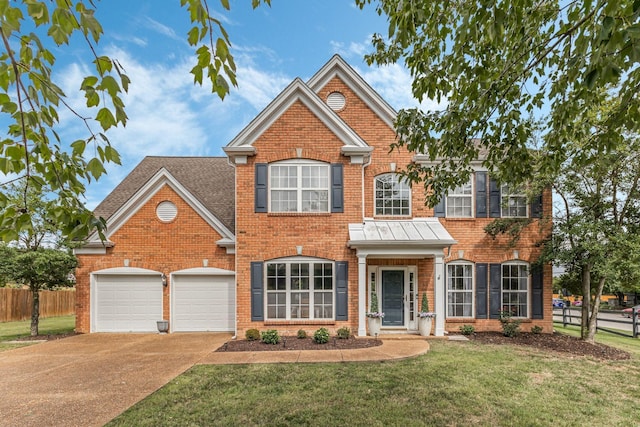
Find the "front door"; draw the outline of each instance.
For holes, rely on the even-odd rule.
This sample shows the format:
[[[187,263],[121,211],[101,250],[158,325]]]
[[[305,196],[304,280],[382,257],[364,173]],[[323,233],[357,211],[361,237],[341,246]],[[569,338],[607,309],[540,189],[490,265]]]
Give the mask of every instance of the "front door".
[[[382,307],[382,311],[385,315],[382,322],[382,326],[395,327],[401,327],[405,326],[404,305],[404,292],[405,285],[404,270],[382,270],[382,293],[381,297]]]

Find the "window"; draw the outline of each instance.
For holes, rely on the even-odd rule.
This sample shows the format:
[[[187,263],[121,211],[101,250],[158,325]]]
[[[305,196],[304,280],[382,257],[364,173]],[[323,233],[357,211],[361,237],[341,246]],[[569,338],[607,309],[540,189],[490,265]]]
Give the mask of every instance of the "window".
[[[473,264],[447,264],[447,317],[473,317]]]
[[[329,212],[329,165],[318,162],[307,161],[309,162],[281,162],[270,165],[270,202],[271,212]]]
[[[511,187],[507,184],[503,184],[501,187],[501,193],[502,217],[527,217],[527,198],[521,187]]]
[[[411,193],[409,185],[404,181],[399,181],[399,176],[395,174],[385,174],[375,178],[375,215],[406,216],[410,216],[410,203]]]
[[[293,261],[267,263],[266,270],[267,318],[288,320],[295,319],[334,319],[334,289],[333,262],[316,262],[292,260]]]
[[[458,187],[448,194],[446,198],[446,217],[466,217],[468,218],[473,217],[472,202],[473,187],[471,182]]]
[[[523,264],[502,264],[502,310],[509,312],[515,317],[519,317],[524,318],[528,317],[528,294],[529,282],[527,265]]]

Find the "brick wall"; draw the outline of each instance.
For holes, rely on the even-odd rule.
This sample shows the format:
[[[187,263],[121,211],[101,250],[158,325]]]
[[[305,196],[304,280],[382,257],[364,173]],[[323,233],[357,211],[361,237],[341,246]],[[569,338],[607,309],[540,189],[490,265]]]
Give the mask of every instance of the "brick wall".
[[[226,249],[217,246],[215,242],[222,237],[179,196],[169,187],[165,185],[118,230],[108,239],[116,245],[108,249],[106,255],[78,255],[76,310],[76,331],[86,333],[90,331],[90,314],[89,281],[91,272],[104,269],[124,266],[124,260],[128,258],[130,267],[142,268],[165,273],[169,282],[163,290],[163,314],[165,319],[169,318],[170,273],[183,269],[203,267],[203,259],[208,259],[208,266],[234,271],[234,256],[226,254]],[[178,212],[177,217],[172,221],[165,224],[156,217],[156,206],[163,201],[171,201],[177,206]]]

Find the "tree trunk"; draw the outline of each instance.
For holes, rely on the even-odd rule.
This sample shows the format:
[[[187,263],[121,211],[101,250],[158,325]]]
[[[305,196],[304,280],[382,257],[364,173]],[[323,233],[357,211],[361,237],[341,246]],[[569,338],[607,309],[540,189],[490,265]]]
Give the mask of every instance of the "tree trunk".
[[[33,300],[31,320],[30,333],[31,336],[37,336],[39,333],[39,294],[38,289],[34,289],[36,290],[32,290],[33,296]]]
[[[590,274],[591,270],[591,265],[592,264],[588,263],[582,267],[582,290],[583,298],[581,320],[581,339],[586,340],[588,336],[589,327],[590,301],[590,294],[591,278]]]
[[[597,323],[597,318],[602,294],[606,278],[602,277],[599,281],[596,292],[595,297],[594,304],[589,321],[588,330],[588,334],[585,340],[593,343],[595,338]]]

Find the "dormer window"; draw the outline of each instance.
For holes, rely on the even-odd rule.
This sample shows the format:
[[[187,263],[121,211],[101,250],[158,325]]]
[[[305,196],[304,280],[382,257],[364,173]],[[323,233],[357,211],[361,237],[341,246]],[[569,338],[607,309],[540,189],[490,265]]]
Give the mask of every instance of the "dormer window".
[[[375,178],[375,215],[386,216],[410,216],[410,209],[411,191],[409,185],[396,174],[384,174]]]
[[[308,161],[288,161],[270,164],[270,212],[304,212],[308,213],[323,212],[329,212],[329,187],[330,183],[329,174],[329,165],[320,162]]]

